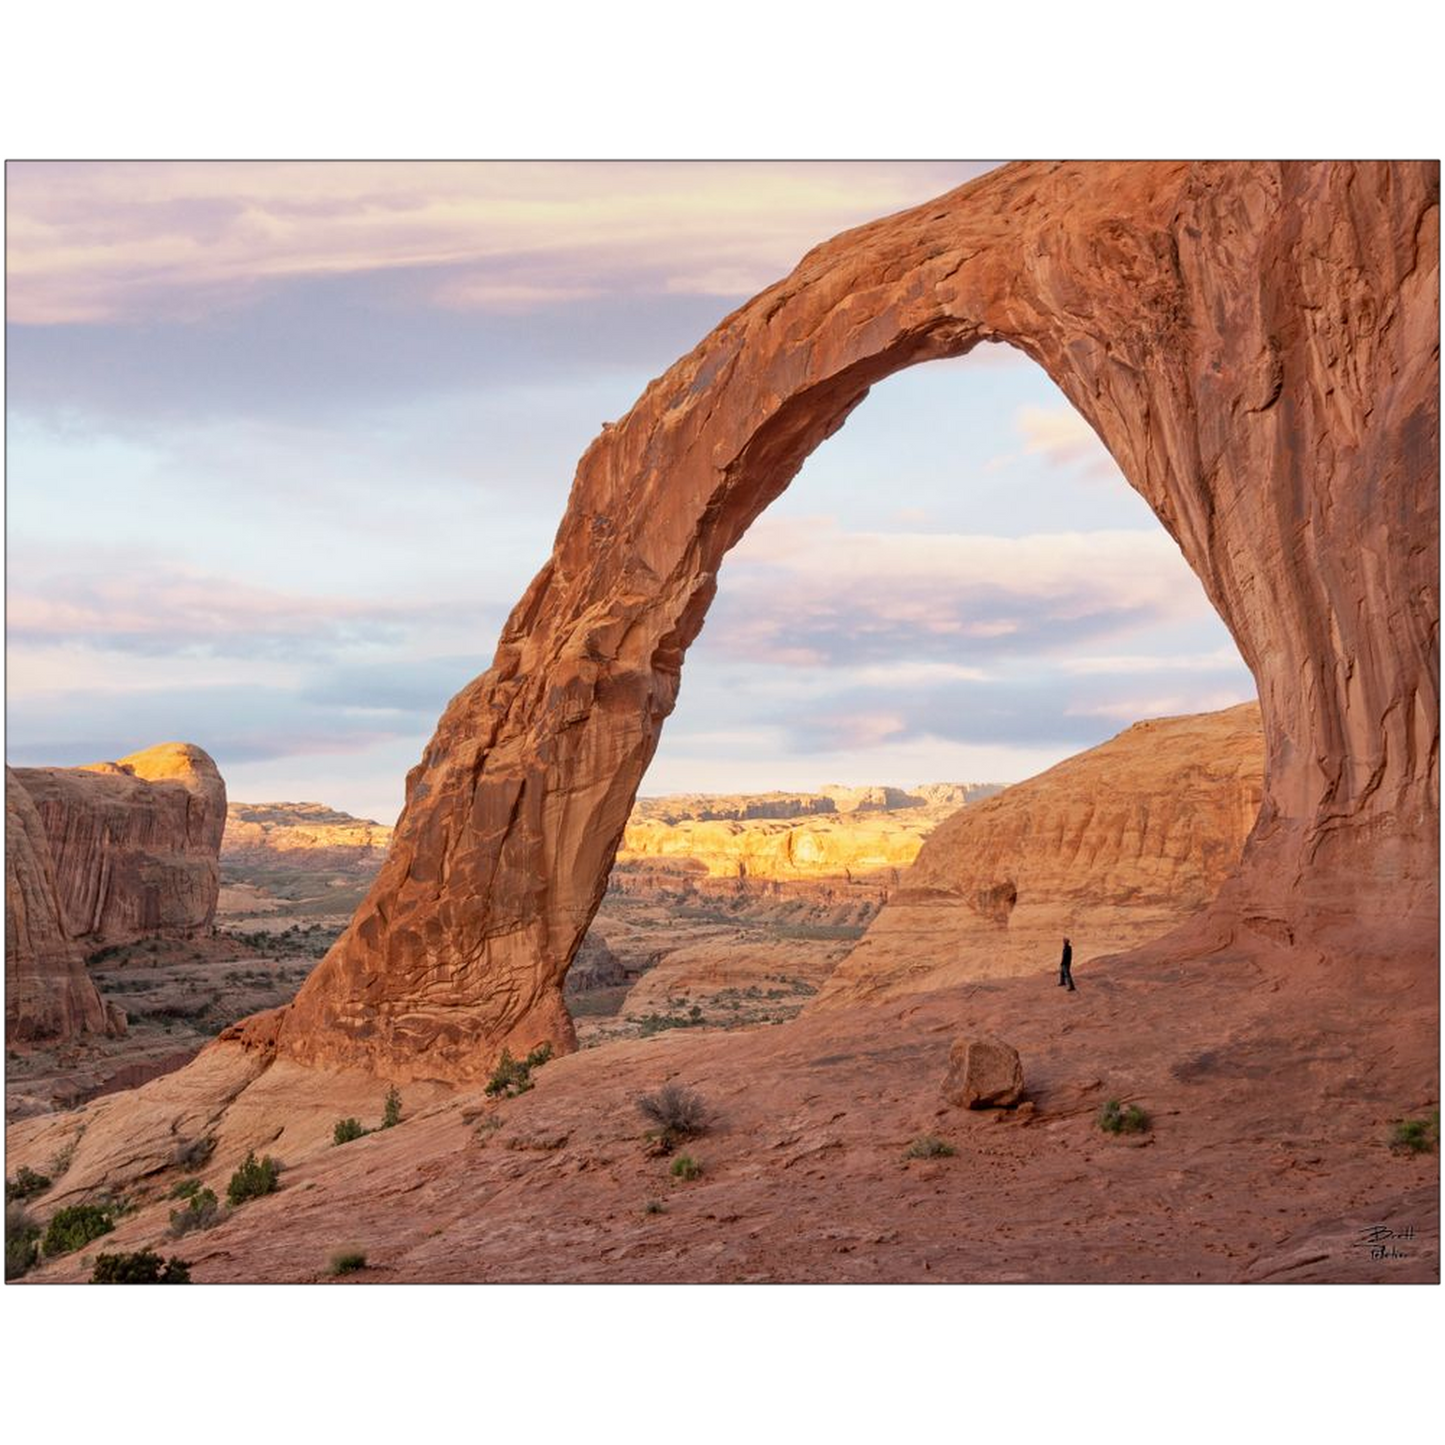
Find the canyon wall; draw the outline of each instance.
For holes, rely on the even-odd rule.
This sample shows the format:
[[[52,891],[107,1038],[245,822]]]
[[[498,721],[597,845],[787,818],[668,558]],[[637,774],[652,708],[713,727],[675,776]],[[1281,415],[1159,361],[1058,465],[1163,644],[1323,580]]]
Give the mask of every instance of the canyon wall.
[[[932,833],[863,938],[823,986],[812,1008],[834,1008],[986,978],[1057,968],[1064,935],[1073,941],[1075,968],[1087,979],[1087,961],[1157,939],[1206,908],[1233,872],[1258,814],[1263,788],[1264,749],[1258,705],[1248,704],[1222,712],[1141,722],[1105,743],[951,817]]]
[[[5,900],[5,983],[7,1043],[60,1042],[85,1033],[98,1034],[124,1032],[124,1013],[107,1007],[85,969],[81,949],[67,930],[47,835],[33,801],[12,770],[6,768]]]
[[[219,884],[218,857],[226,813],[225,785],[213,761],[203,750],[188,744],[166,743],[118,760],[76,768],[20,768],[13,771],[33,802],[48,839],[67,930],[88,952],[153,936],[184,937],[207,931],[214,920]]]
[[[232,1035],[247,1046],[312,1064],[361,1066],[397,1077],[474,1078],[487,1072],[503,1047],[574,1046],[561,983],[605,891],[609,869],[730,548],[879,380],[909,365],[1006,342],[1037,360],[1093,428],[1199,576],[1258,683],[1266,752],[1264,800],[1239,868],[1179,947],[1207,953],[1235,940],[1287,950],[1299,970],[1343,957],[1357,970],[1391,957],[1434,969],[1438,898],[1438,165],[1428,162],[1091,162],[1013,164],[916,208],[849,231],[807,253],[793,273],[735,311],[595,440],[581,460],[552,554],[506,623],[492,666],[452,700],[413,772],[389,857],[350,925],[287,1010],[258,1017]]]

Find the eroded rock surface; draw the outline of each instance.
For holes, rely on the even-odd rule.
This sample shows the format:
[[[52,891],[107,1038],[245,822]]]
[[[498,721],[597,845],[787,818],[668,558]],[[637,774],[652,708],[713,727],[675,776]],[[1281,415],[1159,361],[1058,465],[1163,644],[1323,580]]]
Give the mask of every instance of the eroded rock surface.
[[[865,935],[825,985],[813,1007],[828,1008],[985,978],[1057,968],[1064,936],[1072,938],[1076,968],[1086,981],[1088,961],[1154,940],[1205,910],[1236,868],[1259,811],[1263,785],[1264,747],[1257,704],[1247,704],[1221,712],[1140,722],[1109,741],[951,817],[933,832]]]
[[[1431,163],[1149,163],[1013,164],[918,208],[849,231],[807,254],[793,273],[736,311],[598,438],[582,458],[553,553],[506,624],[492,667],[452,700],[409,783],[389,860],[348,929],[287,1011],[240,1031],[248,1046],[305,1061],[459,1080],[482,1076],[504,1046],[573,1045],[561,981],[599,903],[639,783],[677,696],[681,665],[708,612],[725,554],[877,381],[907,366],[1003,341],[1035,358],[1089,422],[1200,577],[1258,682],[1267,755],[1264,802],[1238,871],[1198,921],[1193,948],[1208,952],[1243,934],[1282,943],[1303,969],[1340,957],[1361,971],[1401,955],[1432,969],[1438,894],[1438,166]]]
[[[1012,1106],[1023,1098],[1024,1078],[1020,1056],[1013,1046],[995,1038],[986,1037],[970,1038],[956,1039],[950,1050],[949,1067],[942,1086],[943,1099],[953,1106],[974,1109]]]
[[[218,857],[226,813],[225,785],[212,759],[197,746],[169,742],[118,760],[76,768],[21,768],[14,773],[30,795],[48,837],[67,929],[88,950],[125,944],[147,937],[185,937],[208,931],[214,919],[219,883]]]
[[[104,1034],[124,1031],[124,1014],[107,1006],[86,972],[80,948],[66,928],[47,836],[33,801],[12,770],[6,769],[6,896],[5,981],[7,1043],[66,1040],[83,1033]]]

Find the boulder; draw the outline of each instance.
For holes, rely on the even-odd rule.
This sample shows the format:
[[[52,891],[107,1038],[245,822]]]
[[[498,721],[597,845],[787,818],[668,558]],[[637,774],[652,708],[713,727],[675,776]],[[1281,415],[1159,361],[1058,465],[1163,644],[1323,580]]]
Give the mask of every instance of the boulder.
[[[1018,1052],[1011,1045],[990,1037],[971,1038],[961,1037],[954,1042],[950,1051],[949,1067],[942,1088],[943,1098],[954,1106],[975,1109],[1013,1106],[1021,1101],[1023,1093],[1023,1070]]]
[[[190,744],[168,742],[118,760],[74,768],[19,768],[14,773],[30,796],[48,838],[67,930],[88,951],[151,937],[187,937],[208,931],[213,924],[219,888],[219,851],[226,820],[225,785],[211,757]]]

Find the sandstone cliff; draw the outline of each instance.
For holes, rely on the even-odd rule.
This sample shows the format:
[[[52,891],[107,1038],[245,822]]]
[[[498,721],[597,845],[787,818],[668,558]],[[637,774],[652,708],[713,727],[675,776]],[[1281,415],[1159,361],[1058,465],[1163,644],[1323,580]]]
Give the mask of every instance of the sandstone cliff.
[[[1073,940],[1075,965],[1155,939],[1206,908],[1237,865],[1262,795],[1264,748],[1257,703],[1217,713],[1142,721],[1105,743],[951,817],[930,836],[864,937],[826,983],[811,1007],[833,1008],[967,981],[1057,967],[1063,936]]]
[[[225,785],[211,757],[190,744],[168,743],[110,762],[75,768],[20,768],[14,773],[33,801],[49,842],[67,930],[89,950],[155,936],[184,937],[209,930],[214,919],[219,882],[218,857],[226,810]]]
[[[7,1043],[65,1040],[82,1033],[114,1033],[124,1031],[124,1013],[107,1007],[85,970],[80,948],[67,932],[47,835],[35,806],[13,771],[6,768],[6,892],[5,982]]]
[[[227,806],[225,829],[220,850],[223,860],[241,860],[251,855],[290,855],[300,862],[302,855],[331,867],[351,865],[363,870],[378,868],[390,844],[393,828],[312,802],[255,804],[236,802]]]

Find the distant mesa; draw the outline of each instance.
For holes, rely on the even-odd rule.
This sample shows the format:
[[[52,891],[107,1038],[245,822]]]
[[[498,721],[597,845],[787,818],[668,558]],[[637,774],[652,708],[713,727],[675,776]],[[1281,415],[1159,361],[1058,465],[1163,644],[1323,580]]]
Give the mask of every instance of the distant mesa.
[[[823,987],[811,1007],[824,1010],[955,985],[976,979],[1038,971],[1056,964],[1065,934],[1072,938],[1077,965],[1157,939],[1208,907],[1235,868],[1258,814],[1263,790],[1264,742],[1258,703],[1248,703],[1222,712],[1151,720],[1134,725],[1113,739],[943,821],[928,838],[864,937]]]
[[[209,931],[214,921],[219,885],[218,857],[226,813],[226,787],[213,760],[202,749],[186,743],[164,743],[118,760],[71,768],[17,768],[13,774],[30,797],[48,839],[66,930],[87,951],[158,937],[185,938]]]
[[[253,855],[305,855],[292,861],[312,861],[329,866],[379,866],[391,842],[393,828],[371,820],[359,818],[316,802],[285,802],[257,803],[234,802],[228,806],[220,856],[229,862]]]

